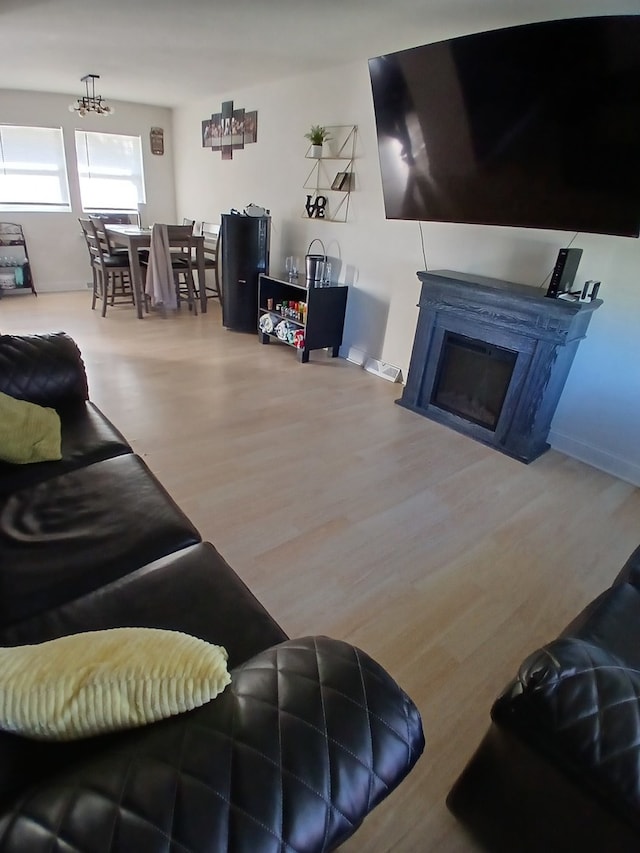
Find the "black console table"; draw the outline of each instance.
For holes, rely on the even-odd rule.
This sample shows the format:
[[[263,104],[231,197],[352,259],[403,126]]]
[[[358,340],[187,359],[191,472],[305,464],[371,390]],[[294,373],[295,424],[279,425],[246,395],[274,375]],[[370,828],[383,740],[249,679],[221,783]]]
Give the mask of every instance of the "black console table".
[[[547,436],[556,407],[580,341],[585,336],[591,317],[602,301],[582,302],[547,298],[540,289],[505,281],[446,270],[417,273],[422,285],[419,305],[419,314],[407,382],[398,404],[478,440],[524,462],[530,462],[548,449]]]

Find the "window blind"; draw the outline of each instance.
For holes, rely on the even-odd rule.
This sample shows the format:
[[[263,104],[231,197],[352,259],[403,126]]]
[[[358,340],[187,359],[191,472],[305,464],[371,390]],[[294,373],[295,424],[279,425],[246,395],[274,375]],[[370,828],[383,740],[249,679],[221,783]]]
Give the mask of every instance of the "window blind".
[[[110,211],[137,212],[138,204],[146,202],[144,182],[141,140],[139,136],[128,136],[110,133],[104,133],[75,130],[75,137],[78,173],[83,211]]]
[[[0,210],[41,210],[70,211],[69,191],[65,159],[62,129],[58,128],[0,125]]]

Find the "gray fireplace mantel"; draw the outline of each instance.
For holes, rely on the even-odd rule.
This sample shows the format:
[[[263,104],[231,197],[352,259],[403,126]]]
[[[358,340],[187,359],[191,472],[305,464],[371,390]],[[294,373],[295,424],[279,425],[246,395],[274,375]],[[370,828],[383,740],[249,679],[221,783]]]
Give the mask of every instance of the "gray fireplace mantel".
[[[419,315],[406,385],[398,404],[467,435],[524,462],[531,462],[550,447],[546,440],[554,413],[579,343],[585,336],[591,317],[602,301],[582,302],[547,298],[542,290],[515,283],[446,270],[417,273],[422,285],[419,303]],[[517,353],[514,367],[495,428],[491,429],[436,405],[433,398],[442,346],[448,332]]]

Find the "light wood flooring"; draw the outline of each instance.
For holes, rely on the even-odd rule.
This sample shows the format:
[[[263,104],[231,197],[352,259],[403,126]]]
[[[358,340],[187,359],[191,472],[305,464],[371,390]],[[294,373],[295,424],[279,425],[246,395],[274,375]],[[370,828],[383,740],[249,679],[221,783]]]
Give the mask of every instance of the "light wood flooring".
[[[640,538],[640,490],[552,450],[528,467],[393,404],[402,389],[345,361],[314,352],[308,365],[299,365],[293,350],[278,344],[260,345],[255,336],[223,330],[215,301],[206,316],[192,317],[186,310],[166,319],[153,315],[139,322],[130,307],[112,307],[104,320],[90,309],[88,293],[6,297],[0,301],[0,332],[68,331],[79,344],[88,370],[91,397],[117,425],[208,540],[212,541],[289,635],[326,634],[355,643],[386,667],[421,708],[427,742],[426,750],[410,777],[374,812],[343,850],[357,853],[392,851],[476,851],[476,847],[444,807],[445,795],[488,726],[490,704],[526,654],[553,637],[593,597],[609,584]]]

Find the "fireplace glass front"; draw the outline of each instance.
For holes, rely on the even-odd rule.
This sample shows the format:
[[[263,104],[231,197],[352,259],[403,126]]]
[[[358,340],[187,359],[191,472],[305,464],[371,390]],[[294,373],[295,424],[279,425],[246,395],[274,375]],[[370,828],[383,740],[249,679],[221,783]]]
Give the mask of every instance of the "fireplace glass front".
[[[444,333],[437,371],[431,397],[431,404],[490,430],[495,431],[509,386],[517,356],[517,352],[451,332]]]

